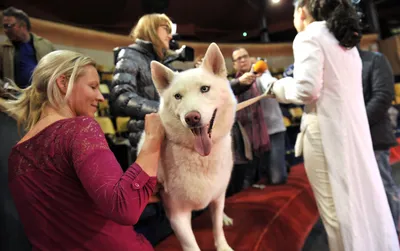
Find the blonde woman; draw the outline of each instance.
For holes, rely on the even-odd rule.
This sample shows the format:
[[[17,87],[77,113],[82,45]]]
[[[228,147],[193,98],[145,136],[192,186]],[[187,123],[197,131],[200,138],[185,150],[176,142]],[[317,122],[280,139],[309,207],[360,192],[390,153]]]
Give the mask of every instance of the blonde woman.
[[[165,59],[167,51],[169,50],[169,43],[172,38],[172,21],[164,14],[149,14],[141,17],[132,30],[130,36],[135,43],[127,47],[119,48],[115,51],[116,57],[115,61],[116,65],[112,84],[110,101],[111,105],[112,115],[117,116],[128,116],[132,118],[128,125],[129,135],[129,139],[132,147],[136,149],[139,139],[141,130],[143,130],[143,120],[146,114],[158,111],[159,101],[159,96],[152,82],[150,67],[150,61],[155,60],[161,62]]]
[[[305,112],[302,118],[301,129],[296,145],[296,155],[303,153],[306,172],[310,181],[327,234],[331,251],[392,251],[399,250],[399,243],[373,150],[363,95],[362,80],[362,64],[356,45],[360,42],[361,32],[358,15],[349,0],[296,0],[294,14],[294,24],[298,33],[293,43],[294,61],[294,76],[281,79],[274,83],[273,90],[279,102],[305,104]]]
[[[98,104],[104,99],[99,90],[99,78],[93,60],[80,54],[69,51],[54,51],[40,60],[33,74],[31,86],[24,90],[19,99],[12,103],[12,111],[20,115],[18,123],[25,125],[27,133],[13,148],[9,158],[9,187],[26,234],[35,250],[153,250],[152,246],[143,236],[136,233],[132,227],[137,221],[155,187],[160,145],[165,135],[157,114],[146,115],[146,146],[137,159],[124,173],[107,144],[105,137],[97,123],[93,118]]]

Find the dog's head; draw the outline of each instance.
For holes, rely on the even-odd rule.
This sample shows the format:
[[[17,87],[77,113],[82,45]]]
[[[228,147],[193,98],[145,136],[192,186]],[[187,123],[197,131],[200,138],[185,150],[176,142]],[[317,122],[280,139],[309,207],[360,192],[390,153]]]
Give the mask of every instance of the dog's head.
[[[168,68],[155,61],[151,61],[151,69],[153,81],[160,96],[160,107],[159,112],[167,133],[169,139],[192,148],[201,155],[206,156],[210,154],[213,144],[223,137],[228,136],[234,121],[236,105],[236,100],[230,87],[229,82],[226,76],[227,74],[225,63],[222,53],[216,44],[212,43],[208,48],[203,60],[202,65],[196,69],[192,69],[179,73],[175,73]]]

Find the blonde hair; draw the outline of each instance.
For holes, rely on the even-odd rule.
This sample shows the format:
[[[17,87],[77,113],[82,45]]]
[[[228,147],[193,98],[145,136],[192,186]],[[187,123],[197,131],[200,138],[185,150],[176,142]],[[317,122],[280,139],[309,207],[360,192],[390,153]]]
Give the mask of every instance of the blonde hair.
[[[165,55],[163,48],[164,46],[157,33],[158,26],[166,25],[171,32],[172,30],[172,22],[168,16],[164,14],[148,14],[141,17],[137,23],[133,28],[129,36],[134,40],[139,39],[151,42],[156,53],[160,59],[164,59]]]
[[[82,75],[85,66],[89,65],[96,66],[95,60],[76,52],[64,50],[57,50],[48,54],[41,59],[33,72],[32,77],[31,85],[25,89],[20,90],[22,94],[14,101],[10,101],[8,112],[12,114],[18,114],[18,125],[24,125],[26,130],[30,130],[39,120],[45,107],[50,106],[59,109],[66,103],[66,99],[71,93],[74,82]],[[56,83],[56,79],[63,75],[69,81],[66,94],[65,96],[62,94]]]

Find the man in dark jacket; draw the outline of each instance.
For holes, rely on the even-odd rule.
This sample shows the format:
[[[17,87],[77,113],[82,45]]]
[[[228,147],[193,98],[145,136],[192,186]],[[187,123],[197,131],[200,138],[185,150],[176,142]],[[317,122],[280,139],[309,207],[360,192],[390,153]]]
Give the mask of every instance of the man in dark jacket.
[[[391,166],[389,162],[390,148],[396,145],[397,143],[391,123],[388,111],[391,105],[394,95],[394,79],[391,67],[388,61],[384,55],[377,52],[365,51],[359,50],[363,65],[362,76],[364,97],[374,150],[379,169],[395,224],[397,232],[399,233],[400,201],[398,192],[398,188],[393,179]]]

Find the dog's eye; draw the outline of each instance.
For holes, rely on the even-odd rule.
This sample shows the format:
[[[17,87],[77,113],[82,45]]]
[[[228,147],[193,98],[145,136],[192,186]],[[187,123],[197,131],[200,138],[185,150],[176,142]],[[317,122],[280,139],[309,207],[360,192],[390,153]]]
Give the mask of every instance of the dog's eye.
[[[175,99],[178,100],[182,99],[182,95],[178,93],[174,95]]]
[[[209,91],[210,90],[210,86],[201,86],[200,91],[203,93],[205,93]]]

